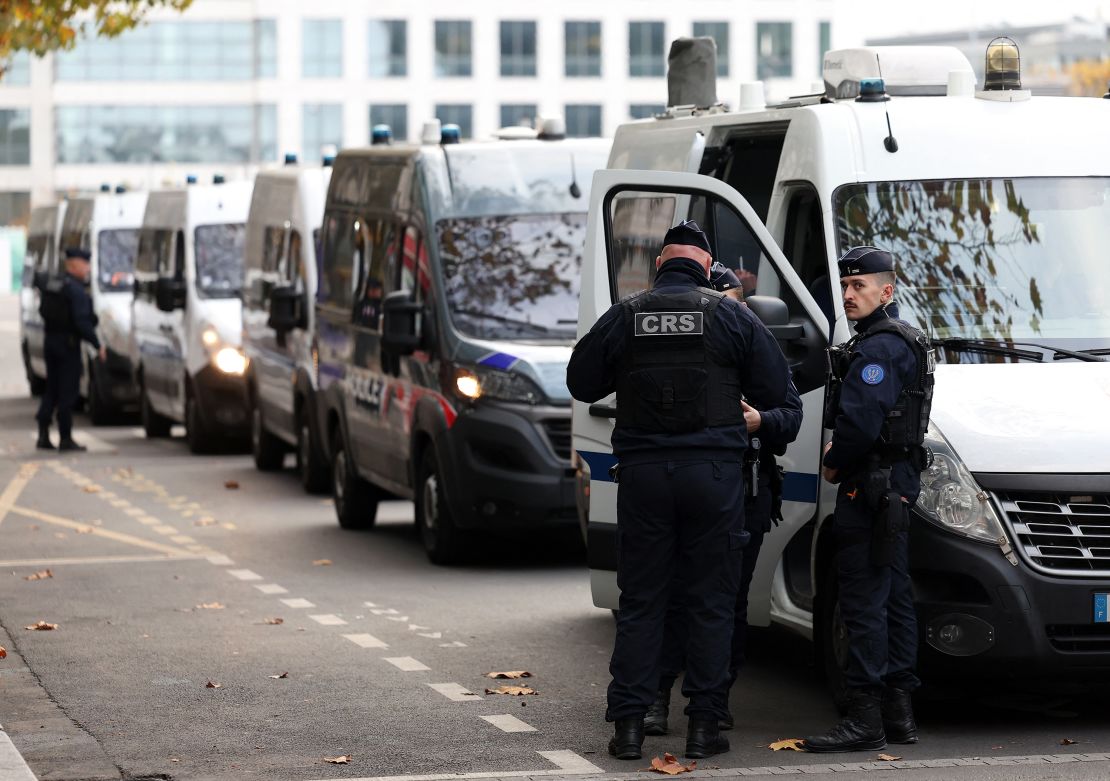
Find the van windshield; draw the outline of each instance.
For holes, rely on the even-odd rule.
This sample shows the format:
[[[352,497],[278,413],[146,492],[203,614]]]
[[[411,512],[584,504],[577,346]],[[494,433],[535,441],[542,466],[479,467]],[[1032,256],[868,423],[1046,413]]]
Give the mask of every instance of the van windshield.
[[[109,292],[131,291],[132,287],[132,275],[138,243],[139,229],[114,229],[101,231],[98,238],[97,249],[98,283],[100,291]]]
[[[1106,249],[1110,244],[1110,178],[1073,178],[981,179],[868,183],[843,186],[834,195],[840,251],[859,244],[872,244],[891,250],[898,260],[898,300],[902,316],[938,338],[951,337],[1011,341],[1029,339],[1075,349],[1098,349],[1110,346],[1110,274],[1107,270]],[[983,356],[950,356],[949,360],[982,362]]]
[[[437,228],[446,294],[454,324],[462,333],[475,338],[496,340],[527,339],[573,340],[576,334],[580,273],[586,226],[585,213],[564,213],[460,218],[439,221]]]
[[[195,249],[197,286],[201,295],[212,298],[229,298],[238,296],[241,288],[243,260],[246,231],[245,223],[198,226],[195,231]]]

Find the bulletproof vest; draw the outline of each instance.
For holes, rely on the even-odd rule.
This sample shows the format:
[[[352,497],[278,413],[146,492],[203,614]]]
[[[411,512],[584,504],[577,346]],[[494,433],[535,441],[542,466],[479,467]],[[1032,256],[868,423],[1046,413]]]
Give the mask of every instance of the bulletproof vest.
[[[892,333],[903,339],[913,352],[916,360],[916,374],[904,383],[896,403],[883,422],[877,447],[880,455],[889,460],[918,457],[921,453],[930,415],[934,383],[935,357],[927,337],[922,332],[899,320],[888,318],[878,322],[863,333],[855,336],[847,342],[829,350],[829,389],[824,412],[824,427],[832,429],[839,411],[841,387],[855,357],[857,345],[865,339],[884,333]]]
[[[65,278],[58,276],[50,276],[40,288],[40,314],[43,318],[45,329],[51,332],[72,332],[75,326],[69,299],[65,294]]]
[[[743,423],[738,366],[719,363],[707,348],[707,337],[713,330],[716,311],[724,295],[707,289],[698,288],[678,293],[665,293],[649,290],[622,301],[628,330],[628,344],[617,384],[617,426],[662,433],[680,433]]]

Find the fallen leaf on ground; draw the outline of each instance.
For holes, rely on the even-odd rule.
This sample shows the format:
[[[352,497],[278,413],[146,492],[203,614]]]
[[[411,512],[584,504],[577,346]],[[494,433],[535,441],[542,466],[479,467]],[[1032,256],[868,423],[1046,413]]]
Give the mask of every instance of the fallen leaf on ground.
[[[289,672],[284,672],[280,674],[277,674],[268,676],[272,679],[284,679],[288,678]]]
[[[691,772],[696,769],[697,765],[696,761],[692,761],[689,765],[684,765],[679,762],[675,756],[669,753],[664,753],[663,758],[654,757],[651,762],[650,770],[669,775],[676,775],[687,772]]]
[[[100,492],[101,488],[99,486],[91,485],[87,485],[83,487],[83,491],[87,493],[95,493]]]
[[[207,526],[214,525],[216,522],[214,518],[210,517],[203,517],[196,520],[192,523],[196,526]]]
[[[501,686],[495,689],[488,688],[484,689],[486,694],[497,694],[515,696],[538,695],[538,691],[526,686]]]
[[[180,761],[180,759],[176,758],[170,758],[170,760],[169,761],[173,763],[179,763]]]
[[[49,631],[56,630],[59,625],[54,623],[49,623],[43,620],[39,620],[34,624],[25,627],[26,630],[39,631]]]
[[[224,484],[225,488],[230,490],[234,490],[240,487],[238,482],[234,480],[227,480]]]
[[[882,761],[898,761],[903,758],[900,756],[895,756],[884,753],[878,754],[878,759]]]
[[[205,685],[205,688],[209,688],[214,689],[222,688],[222,684],[218,682],[214,682],[209,679]]]
[[[801,751],[805,751],[801,744],[805,741],[798,738],[789,738],[776,741],[771,744],[767,747],[774,751],[786,750]]]
[[[196,606],[197,609],[224,609],[225,605],[217,601],[215,602],[203,603]]]
[[[284,619],[279,617],[275,617],[271,618],[267,618],[264,623],[270,625],[280,625],[284,623]]]
[[[1059,741],[1059,745],[1065,746],[1068,745],[1074,745],[1078,743],[1078,741],[1068,738],[1063,738]]]
[[[324,758],[324,762],[332,764],[350,764],[352,760],[352,755],[348,754],[335,757]]]
[[[334,563],[329,559],[318,559],[311,562],[315,566],[329,566]]]
[[[529,678],[533,675],[527,671],[509,671],[507,672],[490,672],[485,674],[485,677],[492,679],[512,679]]]
[[[0,659],[2,659],[6,658],[7,654],[7,653],[6,649],[2,646],[0,646]]]
[[[24,577],[24,580],[30,581],[34,581],[52,578],[53,576],[51,569],[46,569]]]

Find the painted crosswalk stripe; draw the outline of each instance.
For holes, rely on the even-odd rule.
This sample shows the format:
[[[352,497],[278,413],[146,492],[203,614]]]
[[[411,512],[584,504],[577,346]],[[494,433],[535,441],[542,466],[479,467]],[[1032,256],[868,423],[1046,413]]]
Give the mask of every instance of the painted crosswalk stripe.
[[[176,535],[171,537],[172,541],[179,544],[189,544],[197,542],[193,537],[186,535]]]
[[[125,514],[132,516],[137,516],[146,514],[144,509],[137,507],[131,507],[125,510]]]
[[[241,569],[239,570],[227,570],[228,574],[235,578],[244,581],[262,580],[262,576],[248,569]]]
[[[225,555],[221,555],[217,554],[217,555],[208,556],[207,559],[211,564],[219,566],[229,566],[234,564],[234,561]]]
[[[512,733],[535,732],[537,731],[534,727],[509,714],[501,714],[499,715],[483,715],[480,718],[506,733]]]
[[[456,683],[429,683],[428,686],[450,700],[459,702],[466,701],[474,701],[483,699],[482,697],[470,691]]]
[[[342,636],[363,648],[371,648],[380,649],[389,648],[386,643],[369,634],[347,634]]]
[[[291,608],[301,609],[302,608],[311,608],[315,607],[315,604],[304,598],[288,598],[280,600],[282,603]]]
[[[309,616],[309,618],[322,625],[329,626],[346,625],[348,622],[333,614],[314,614]]]
[[[265,594],[273,595],[278,594],[288,593],[288,590],[280,585],[271,583],[272,584],[256,584],[255,588]]]
[[[539,751],[538,753],[546,759],[554,764],[561,770],[571,773],[583,774],[602,773],[602,769],[571,750],[557,750],[555,751]]]
[[[159,534],[168,535],[174,534],[175,535],[179,533],[176,528],[168,525],[164,525],[162,526],[158,526],[152,527],[152,530]]]
[[[162,521],[156,517],[147,515],[136,518],[137,521],[145,525],[152,526],[158,525],[162,525]]]
[[[395,657],[393,658],[384,658],[384,660],[404,672],[427,671],[432,669],[412,657]]]

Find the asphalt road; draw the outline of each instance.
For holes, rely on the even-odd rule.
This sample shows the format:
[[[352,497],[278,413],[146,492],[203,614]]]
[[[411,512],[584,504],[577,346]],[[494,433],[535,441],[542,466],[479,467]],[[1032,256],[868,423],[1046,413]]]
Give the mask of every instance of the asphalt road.
[[[48,458],[33,450],[33,401],[20,391],[9,300],[0,303],[0,389],[0,480],[0,643],[9,653],[0,663],[0,781],[26,778],[4,745],[14,745],[38,779],[268,779],[298,781],[317,779],[478,774],[472,777],[642,776],[649,761],[621,763],[605,754],[609,728],[602,719],[613,623],[610,613],[592,608],[580,544],[572,537],[506,536],[482,540],[476,562],[444,569],[428,564],[413,528],[411,504],[389,503],[377,528],[364,534],[340,531],[329,499],[304,495],[291,472],[262,475],[245,455],[190,456],[182,440],[144,440],[134,424],[92,429],[83,418],[77,423],[90,453]],[[732,752],[701,763],[697,776],[867,772],[870,777],[964,779],[1105,778],[1109,771],[1110,721],[1100,698],[1070,700],[995,690],[921,703],[922,743],[888,750],[904,761],[885,764],[872,755],[818,756],[768,750],[769,742],[824,729],[836,716],[813,670],[809,642],[784,631],[766,630],[753,635],[750,664],[731,699],[737,722]],[[530,670],[534,697],[485,694],[487,671]],[[670,736],[647,740],[648,757],[683,749],[684,718],[677,717]],[[39,620],[59,625],[52,631],[25,630]],[[324,762],[348,754],[349,765]],[[27,578],[48,568],[53,577]]]

